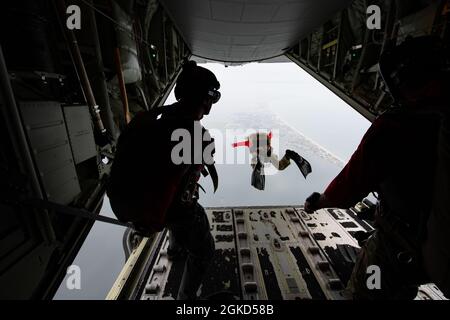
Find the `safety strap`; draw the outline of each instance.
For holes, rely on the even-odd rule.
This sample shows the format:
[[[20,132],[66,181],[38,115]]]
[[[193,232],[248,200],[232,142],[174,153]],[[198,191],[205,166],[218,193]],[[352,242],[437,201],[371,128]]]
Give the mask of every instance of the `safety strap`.
[[[211,178],[212,182],[213,182],[214,192],[215,193],[218,187],[218,175],[214,164],[206,164],[205,166],[207,169]]]
[[[35,208],[53,210],[57,212],[69,215],[102,222],[122,226],[127,227],[134,228],[133,224],[119,221],[119,220],[101,215],[94,214],[84,209],[71,207],[59,204],[53,202],[40,199],[31,199],[20,202],[21,205],[29,206]]]
[[[417,254],[419,251],[417,246],[414,242],[409,236],[409,231],[406,223],[401,220],[397,217],[392,214],[386,213],[382,214],[378,213],[374,216],[376,217],[375,224],[382,230],[390,237],[401,247],[405,250]],[[378,210],[382,210],[379,203]]]

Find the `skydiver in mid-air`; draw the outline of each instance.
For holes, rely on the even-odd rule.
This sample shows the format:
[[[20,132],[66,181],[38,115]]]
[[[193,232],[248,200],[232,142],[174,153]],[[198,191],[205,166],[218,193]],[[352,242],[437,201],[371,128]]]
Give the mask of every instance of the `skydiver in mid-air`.
[[[259,190],[264,190],[265,184],[264,165],[270,163],[278,170],[282,171],[290,165],[290,160],[293,160],[299,168],[304,177],[306,178],[308,174],[312,172],[310,163],[293,150],[287,150],[281,161],[273,151],[272,144],[271,146],[272,133],[256,132],[256,133],[249,135],[245,141],[238,142],[231,144],[234,148],[243,146],[244,147],[248,147],[251,155],[252,156],[251,165],[253,169],[251,181],[252,186]]]

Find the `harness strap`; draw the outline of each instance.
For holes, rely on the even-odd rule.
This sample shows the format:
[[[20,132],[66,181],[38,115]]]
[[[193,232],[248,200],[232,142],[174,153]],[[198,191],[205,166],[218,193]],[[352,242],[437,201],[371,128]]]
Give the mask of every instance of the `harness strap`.
[[[410,237],[408,237],[408,226],[402,221],[398,218],[391,214],[380,214],[379,211],[376,215],[375,223],[386,235],[394,240],[404,251],[408,251],[418,257],[420,251],[418,247]]]
[[[49,201],[40,199],[26,199],[28,200],[19,201],[19,205],[40,209],[44,209],[51,210],[64,214],[83,218],[102,222],[121,226],[133,228],[135,226],[131,223],[122,222],[116,219],[96,214],[84,209],[71,207],[69,206],[63,205]]]

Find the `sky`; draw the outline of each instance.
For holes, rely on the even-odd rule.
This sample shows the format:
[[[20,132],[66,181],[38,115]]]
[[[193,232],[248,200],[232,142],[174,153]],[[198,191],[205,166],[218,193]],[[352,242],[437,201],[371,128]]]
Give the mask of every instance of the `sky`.
[[[219,134],[229,130],[245,132],[246,129],[273,131],[278,155],[282,157],[286,149],[292,149],[309,161],[313,169],[312,173],[305,179],[295,165],[291,165],[284,171],[266,176],[265,190],[261,191],[254,188],[250,185],[251,169],[249,164],[218,164],[219,188],[214,194],[210,178],[202,178],[200,182],[207,192],[200,195],[200,203],[206,207],[264,205],[302,205],[307,196],[315,191],[322,191],[350,158],[370,124],[367,120],[307,73],[293,63],[256,63],[239,66],[226,67],[220,64],[210,63],[201,65],[213,71],[221,84],[221,99],[212,109],[210,115],[202,119],[202,124],[211,131],[211,135],[217,139]],[[54,299],[104,299],[120,272],[125,261],[122,243],[125,228],[96,221],[73,264],[80,266],[82,278],[82,290],[67,290],[64,279]],[[115,217],[106,197],[101,215]],[[222,147],[225,154],[236,151],[231,146],[231,141],[225,141]],[[173,103],[175,99],[172,92],[165,104]],[[245,139],[245,135],[236,134],[233,139]],[[239,150],[248,156],[248,150]],[[270,171],[270,165],[265,170]]]
[[[220,91],[222,96],[218,103],[214,105],[209,115],[204,117],[202,123],[216,140],[216,149],[221,149],[213,132],[221,133],[225,137],[227,130],[244,131],[249,129],[268,132],[275,132],[274,140],[278,142],[277,155],[281,158],[287,148],[297,152],[311,163],[313,171],[305,180],[295,165],[291,165],[284,171],[266,176],[266,186],[264,191],[257,190],[250,185],[252,171],[250,165],[228,164],[221,164],[220,160],[226,159],[228,154],[236,151],[231,146],[232,141],[227,140],[222,143],[224,156],[216,154],[217,169],[219,177],[219,190],[213,194],[212,182],[207,177],[199,181],[205,188],[206,194],[200,194],[200,203],[206,207],[231,206],[303,204],[307,196],[316,191],[322,192],[340,171],[351,156],[371,123],[367,120],[328,89],[295,64],[291,63],[256,63],[229,67],[216,63],[201,64],[214,73],[221,84]],[[176,101],[172,93],[166,102],[167,105]],[[245,140],[246,136],[241,134],[234,138],[238,141]],[[249,160],[248,150],[238,150],[246,153]],[[274,168],[267,165],[266,172]]]
[[[237,66],[226,67],[218,63],[208,63],[200,65],[214,72],[221,85],[220,91],[222,95],[220,100],[213,108],[209,116],[203,121],[206,127],[211,128],[210,124],[216,125],[231,115],[242,111],[259,113],[269,110],[278,115],[290,125],[337,156],[344,161],[348,160],[371,123],[342,100],[294,63],[254,63]],[[172,93],[167,100],[166,105],[176,101]]]

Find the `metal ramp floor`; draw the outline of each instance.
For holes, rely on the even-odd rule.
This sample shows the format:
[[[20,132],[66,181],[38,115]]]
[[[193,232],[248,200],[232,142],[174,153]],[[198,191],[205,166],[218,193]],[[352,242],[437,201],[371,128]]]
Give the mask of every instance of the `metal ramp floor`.
[[[214,208],[206,209],[216,243],[216,251],[215,256],[198,293],[201,299],[278,300],[323,299],[340,300],[346,299],[344,287],[349,277],[359,249],[356,239],[352,236],[356,231],[372,230],[371,226],[357,217],[356,213],[367,206],[361,202],[358,207],[349,210],[333,209],[324,209],[311,214],[304,212],[302,206],[267,207]],[[145,286],[138,297],[143,300],[172,299],[176,298],[184,266],[184,259],[172,261],[167,258],[167,250],[169,238],[167,232],[161,235],[159,245],[155,247],[154,261],[144,281]],[[422,286],[417,299],[442,299],[444,295],[433,285]]]

